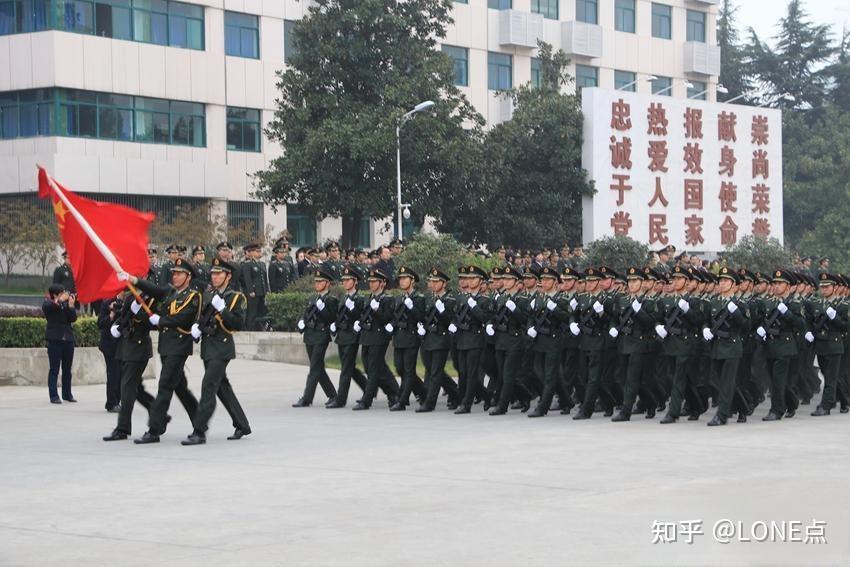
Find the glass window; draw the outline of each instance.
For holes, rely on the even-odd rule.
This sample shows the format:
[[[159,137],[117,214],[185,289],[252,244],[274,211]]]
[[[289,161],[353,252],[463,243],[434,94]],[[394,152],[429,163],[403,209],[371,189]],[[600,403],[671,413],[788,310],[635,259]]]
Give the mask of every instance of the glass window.
[[[233,12],[225,12],[225,47],[227,55],[250,58],[259,58],[259,24],[258,17],[254,15],[244,14]]]
[[[133,40],[131,18],[130,0],[101,0],[95,4],[95,28],[94,33],[101,37],[107,37],[116,39]]]
[[[512,56],[507,54],[488,52],[488,88],[491,90],[506,90],[512,88]]]
[[[458,86],[468,86],[468,48],[443,45],[441,50],[454,60],[454,84]]]
[[[94,17],[93,2],[78,0],[65,0],[62,9],[62,29],[69,31],[86,34],[92,34],[94,31]]]
[[[501,10],[512,9],[512,0],[488,0],[488,8]]]
[[[15,18],[15,2],[11,0],[7,0],[3,1],[0,1],[0,35],[6,35],[16,33]]]
[[[593,24],[598,24],[598,0],[576,0],[576,17],[577,21]]]
[[[672,79],[668,77],[658,77],[651,83],[652,87],[652,93],[657,95],[670,96],[672,95]]]
[[[294,43],[293,31],[296,21],[286,20],[284,22],[284,60],[287,64],[291,57],[297,53]]]
[[[636,75],[634,72],[615,70],[615,90],[619,90],[631,92],[635,92],[636,88]]]
[[[559,17],[559,0],[532,0],[531,5],[531,12],[542,14],[545,18],[557,20]]]
[[[622,32],[635,33],[635,0],[615,0],[615,29]]]
[[[691,81],[690,82],[692,86],[687,88],[687,99],[703,100],[707,100],[707,85],[705,82]]]
[[[706,42],[706,14],[700,11],[688,10],[687,13],[687,41],[700,42]]]
[[[168,2],[168,17],[169,45],[173,46],[204,50],[204,7],[176,2]]]
[[[227,130],[226,134],[228,150],[248,151],[261,152],[261,125],[260,118],[261,114],[259,110],[233,107],[227,107]]]
[[[540,87],[541,81],[541,63],[539,58],[531,58],[531,78],[530,82],[533,87]]]
[[[133,0],[133,15],[134,37],[136,41],[164,45],[168,45],[168,6],[164,0]]]
[[[654,3],[652,5],[652,36],[658,38],[667,39],[671,39],[672,35],[672,7],[667,5]]]
[[[46,30],[50,28],[51,6],[51,0],[18,0],[14,2],[15,16],[14,33],[26,33]]]
[[[315,218],[307,214],[305,209],[299,205],[295,204],[287,204],[286,208],[287,212],[287,229],[292,236],[292,248],[298,248],[304,246],[311,246],[316,244],[316,222]]]
[[[594,87],[598,86],[598,68],[590,66],[580,65],[576,65],[576,83],[578,90],[587,87]]]

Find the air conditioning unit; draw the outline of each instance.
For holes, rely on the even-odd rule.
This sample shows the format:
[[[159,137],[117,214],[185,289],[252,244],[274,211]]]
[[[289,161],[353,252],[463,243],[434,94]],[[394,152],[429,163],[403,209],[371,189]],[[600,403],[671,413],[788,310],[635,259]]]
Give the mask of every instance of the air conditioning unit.
[[[684,69],[685,73],[692,73],[713,76],[719,76],[721,64],[721,48],[701,42],[687,42],[685,45],[685,52]]]
[[[568,54],[596,58],[601,57],[603,53],[603,31],[601,26],[578,21],[568,21],[562,23],[562,42],[564,51]]]
[[[503,10],[499,12],[499,43],[502,45],[510,45],[522,47],[533,48],[537,47],[538,39],[542,36],[543,28],[543,18],[542,14],[531,13],[513,10]]]

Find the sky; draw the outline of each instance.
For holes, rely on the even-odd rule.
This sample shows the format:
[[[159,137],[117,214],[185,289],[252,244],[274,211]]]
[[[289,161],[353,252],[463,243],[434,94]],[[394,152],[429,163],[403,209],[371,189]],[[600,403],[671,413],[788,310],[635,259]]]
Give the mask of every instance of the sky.
[[[738,27],[741,32],[741,38],[745,40],[748,36],[747,28],[752,27],[762,40],[770,40],[776,33],[779,19],[784,16],[788,0],[734,0],[735,5],[739,7],[737,14]],[[850,0],[803,0],[803,6],[811,22],[819,24],[832,24],[834,37],[838,39],[845,24],[850,30]]]

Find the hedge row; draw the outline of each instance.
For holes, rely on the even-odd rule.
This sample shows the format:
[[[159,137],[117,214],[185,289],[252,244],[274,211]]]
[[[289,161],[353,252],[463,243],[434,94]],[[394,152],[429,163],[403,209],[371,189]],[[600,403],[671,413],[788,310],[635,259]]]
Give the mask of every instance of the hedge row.
[[[46,322],[45,318],[25,317],[9,317],[0,319],[0,348],[35,348],[45,346],[45,332]],[[99,331],[94,317],[81,317],[73,324],[76,340],[76,346],[83,347],[97,346],[99,342]]]

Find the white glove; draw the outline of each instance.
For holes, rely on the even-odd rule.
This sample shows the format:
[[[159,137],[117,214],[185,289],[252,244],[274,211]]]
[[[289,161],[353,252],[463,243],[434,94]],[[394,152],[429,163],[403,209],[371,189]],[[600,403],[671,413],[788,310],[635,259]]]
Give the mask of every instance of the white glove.
[[[151,325],[154,326],[158,326],[158,325],[160,321],[160,317],[159,315],[154,313],[155,314],[150,315],[149,320]]]
[[[619,332],[616,327],[613,327],[609,329],[609,333],[608,333],[610,337],[615,339],[619,336]]]
[[[332,322],[329,327],[331,333],[336,333],[337,329],[336,323],[334,322]]]
[[[315,305],[319,311],[323,311],[325,307],[325,305],[324,301],[320,298],[319,297],[316,301]]]
[[[355,306],[355,302],[349,298],[347,298],[344,304],[347,310],[352,311],[354,310]]]
[[[112,325],[110,328],[110,333],[113,338],[120,338],[121,334],[119,330],[117,323],[116,325]]]
[[[488,336],[494,336],[495,334],[495,330],[492,324],[487,324],[485,328],[485,331]]]
[[[393,325],[391,323],[387,323],[384,327],[384,328],[388,333],[392,333],[394,329]]]
[[[535,339],[538,334],[535,328],[534,327],[530,327],[527,331],[528,336]]]
[[[413,309],[414,305],[414,304],[411,298],[408,297],[404,299],[404,304],[408,310],[409,310]]]
[[[578,336],[580,333],[580,328],[577,322],[571,322],[569,326],[571,332],[574,336]]]
[[[467,305],[471,308],[475,308],[477,304],[475,300],[470,296],[467,300]]]
[[[418,323],[417,329],[417,333],[420,337],[424,337],[426,334],[426,330],[423,325],[422,323]]]
[[[550,299],[548,300],[547,301],[546,306],[547,310],[552,311],[557,307],[557,303]]]
[[[763,339],[766,338],[766,332],[764,328],[765,327],[760,326],[756,329],[756,333]]]
[[[362,327],[361,326],[360,321],[355,321],[353,325],[353,330],[356,332],[360,332]]]
[[[134,314],[138,314],[138,313],[141,309],[141,304],[134,300],[131,304],[130,308],[132,313]]]
[[[129,279],[129,274],[126,272],[117,272],[116,276],[119,281],[128,281]]]
[[[805,340],[809,342],[810,343],[814,342],[815,338],[811,331],[807,331],[804,336]]]
[[[457,331],[458,330],[455,324],[453,323],[452,323],[448,326],[448,330],[451,334],[455,334]]]
[[[780,313],[784,315],[787,311],[788,309],[784,302],[780,302],[777,306],[777,309]]]
[[[655,326],[655,330],[657,335],[662,339],[664,339],[667,337],[668,333],[664,326],[660,324]]]
[[[826,310],[826,314],[829,318],[830,320],[834,320],[837,314],[836,310],[830,306]]]
[[[727,309],[730,314],[734,314],[737,311],[738,307],[734,302],[730,302],[727,306]]]
[[[445,306],[441,299],[437,299],[435,303],[435,307],[437,311],[441,314],[445,311]]]
[[[194,339],[198,339],[201,337],[202,333],[197,323],[196,323],[192,325],[191,330],[191,335]]]
[[[508,310],[512,312],[516,310],[516,305],[514,301],[510,299],[508,299],[505,304]]]
[[[604,310],[604,306],[598,301],[595,301],[593,305],[593,309],[597,314],[601,314]]]
[[[380,304],[377,300],[373,298],[370,302],[370,308],[373,310],[378,310],[380,306]]]
[[[704,328],[702,333],[705,340],[709,341],[713,340],[714,336],[710,329],[708,328]]]
[[[569,303],[571,309],[574,310],[575,310],[578,305],[578,303],[576,299],[574,298],[572,298]]]
[[[297,324],[297,328],[300,330],[304,330],[305,328],[305,323],[303,319],[301,320],[299,320]]]
[[[532,310],[535,309],[536,301],[536,299],[532,299],[532,301],[530,303],[530,307]]]
[[[223,311],[226,305],[224,300],[220,295],[215,295],[211,301],[212,306],[219,312]]]
[[[683,313],[687,313],[688,312],[690,308],[689,304],[684,298],[680,298],[677,304],[679,308]]]
[[[634,313],[638,313],[640,310],[642,306],[641,302],[640,302],[636,299],[632,302],[631,306]]]

